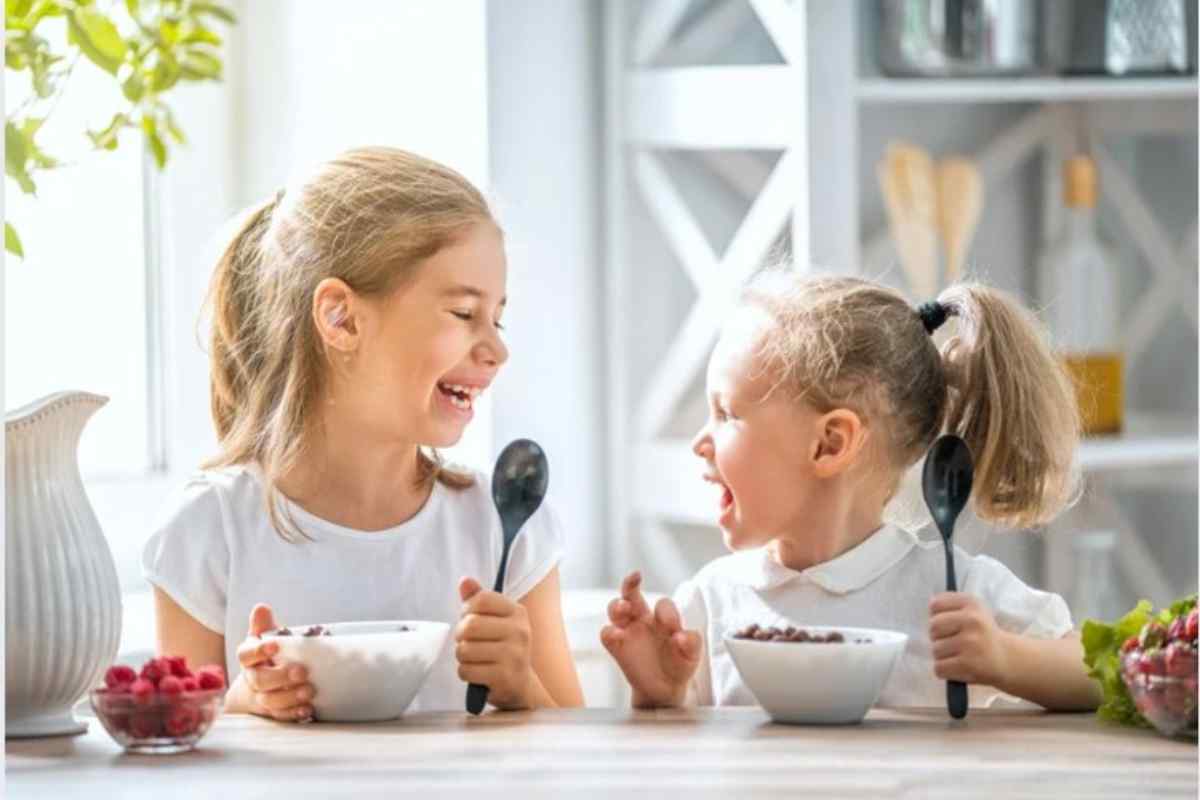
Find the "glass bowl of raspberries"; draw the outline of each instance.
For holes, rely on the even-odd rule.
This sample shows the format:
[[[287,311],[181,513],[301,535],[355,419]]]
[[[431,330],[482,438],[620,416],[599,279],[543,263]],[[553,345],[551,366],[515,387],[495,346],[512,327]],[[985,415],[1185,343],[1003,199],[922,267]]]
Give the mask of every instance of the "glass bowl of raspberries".
[[[226,687],[225,669],[217,665],[201,666],[193,673],[182,656],[167,656],[148,660],[138,672],[126,665],[113,665],[105,674],[104,685],[93,690],[90,697],[92,707],[107,732],[128,752],[167,754],[191,750],[210,728],[223,703]]]
[[[1122,678],[1139,712],[1164,736],[1197,738],[1197,611],[1194,607],[1187,615],[1178,617],[1167,624],[1157,620],[1148,621],[1137,636],[1129,637],[1121,647],[1121,668]]]

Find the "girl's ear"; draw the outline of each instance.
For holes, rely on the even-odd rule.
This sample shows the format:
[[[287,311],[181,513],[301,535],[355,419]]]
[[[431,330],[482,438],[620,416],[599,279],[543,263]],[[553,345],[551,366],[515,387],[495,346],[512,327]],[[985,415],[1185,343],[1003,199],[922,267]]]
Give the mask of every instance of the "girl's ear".
[[[358,345],[357,299],[352,289],[342,280],[335,278],[328,278],[321,281],[314,292],[313,301],[313,316],[316,329],[321,340],[326,346],[345,353],[353,351]]]
[[[867,430],[860,417],[850,409],[840,408],[826,413],[817,419],[811,458],[811,462],[814,474],[821,478],[833,477],[843,473],[854,463],[866,440]]]

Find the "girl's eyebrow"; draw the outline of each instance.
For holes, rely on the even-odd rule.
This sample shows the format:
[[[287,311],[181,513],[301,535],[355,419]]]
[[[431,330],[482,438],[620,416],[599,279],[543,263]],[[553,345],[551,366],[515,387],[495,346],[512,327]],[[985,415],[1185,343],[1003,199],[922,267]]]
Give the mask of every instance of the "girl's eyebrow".
[[[452,297],[469,296],[483,300],[487,298],[487,293],[480,289],[469,285],[462,284],[448,287],[439,294],[443,297]],[[498,304],[502,307],[506,306],[507,298],[503,297]]]

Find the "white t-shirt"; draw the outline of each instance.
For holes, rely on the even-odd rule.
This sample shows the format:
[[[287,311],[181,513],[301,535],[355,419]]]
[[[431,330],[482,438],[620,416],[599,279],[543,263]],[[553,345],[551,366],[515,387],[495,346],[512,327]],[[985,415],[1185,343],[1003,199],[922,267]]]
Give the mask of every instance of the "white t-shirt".
[[[756,705],[755,698],[740,677],[722,637],[752,623],[776,627],[825,625],[890,629],[908,634],[908,642],[877,703],[889,707],[944,707],[945,683],[934,675],[932,649],[928,634],[930,598],[945,587],[945,559],[942,542],[921,541],[914,533],[887,524],[861,544],[831,561],[797,572],[777,564],[764,548],[736,552],[713,561],[678,589],[674,597],[687,627],[702,633],[706,652],[691,686],[691,695],[699,705]],[[1073,629],[1069,611],[1061,596],[1029,588],[1004,565],[987,556],[972,556],[955,547],[955,567],[961,591],[974,595],[990,609],[1001,629],[1035,638],[1060,638]],[[969,704],[984,707],[998,701],[1032,706],[987,686],[969,686]]]
[[[442,621],[454,626],[462,614],[458,583],[463,576],[475,577],[486,589],[492,588],[502,552],[502,531],[485,476],[475,472],[475,485],[459,491],[437,484],[417,515],[395,528],[373,532],[358,531],[320,519],[280,495],[280,502],[311,541],[286,542],[272,527],[266,509],[260,475],[255,468],[233,467],[196,474],[166,505],[158,527],[143,550],[142,573],[200,623],[225,637],[226,664],[232,681],[240,670],[235,652],[248,633],[250,611],[259,602],[272,606],[277,623],[296,625],[327,622],[396,619]],[[562,558],[562,536],[558,519],[546,501],[522,529],[511,550],[503,595],[517,601],[546,577]],[[452,635],[414,702],[413,711],[462,709],[467,687],[458,677]]]

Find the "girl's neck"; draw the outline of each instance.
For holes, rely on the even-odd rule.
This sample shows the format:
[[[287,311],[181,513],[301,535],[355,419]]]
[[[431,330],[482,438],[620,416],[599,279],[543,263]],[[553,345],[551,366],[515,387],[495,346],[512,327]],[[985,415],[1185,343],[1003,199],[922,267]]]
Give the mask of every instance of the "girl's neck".
[[[279,481],[279,488],[288,497],[316,516],[339,525],[365,531],[384,530],[403,523],[414,516],[428,500],[431,487],[418,481],[420,466],[418,444],[393,441],[384,442],[342,415],[325,414],[321,425],[309,432],[306,450],[299,464]]]
[[[774,562],[794,571],[801,571],[835,559],[863,542],[882,526],[882,514],[886,494],[881,492],[864,492],[842,480],[835,485],[823,487],[817,500],[805,506],[804,518],[792,525],[786,534],[770,540],[766,546]]]

